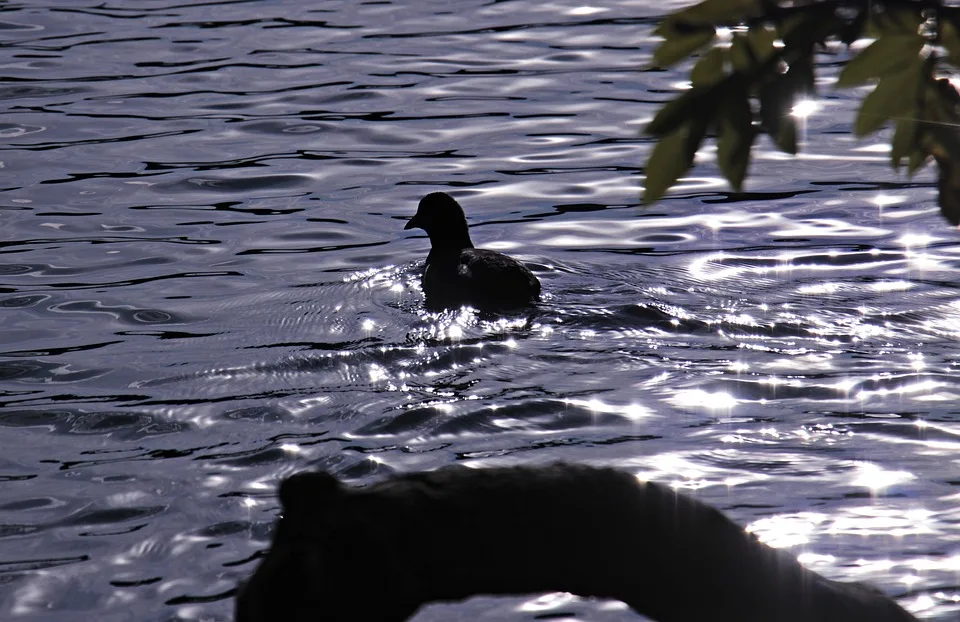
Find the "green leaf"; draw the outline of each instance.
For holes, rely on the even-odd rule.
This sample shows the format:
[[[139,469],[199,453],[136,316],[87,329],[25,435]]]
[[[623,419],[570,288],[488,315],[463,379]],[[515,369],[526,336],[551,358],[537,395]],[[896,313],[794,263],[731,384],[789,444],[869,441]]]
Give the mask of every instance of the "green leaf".
[[[778,25],[778,32],[787,50],[802,50],[807,54],[812,53],[812,46],[837,33],[844,27],[845,22],[837,17],[834,3],[830,2],[807,5],[801,12],[793,14]]]
[[[691,24],[735,24],[762,13],[761,0],[705,0],[700,3],[677,12],[668,16],[654,34],[664,35],[660,30],[665,26],[669,27],[676,23]]]
[[[684,59],[714,40],[716,31],[712,27],[707,30],[687,35],[672,35],[666,38],[656,49],[653,56],[653,65],[659,68],[668,67]]]
[[[938,31],[939,41],[948,52],[948,59],[954,66],[960,66],[960,30],[955,22],[951,19],[941,17],[938,21]]]
[[[923,38],[915,33],[911,35],[897,35],[885,36],[877,40],[855,57],[845,66],[838,79],[837,86],[844,87],[857,86],[865,83],[872,79],[878,78],[898,73],[915,63],[925,42]]]
[[[854,134],[860,138],[881,128],[891,117],[908,114],[916,105],[924,71],[924,64],[917,56],[913,65],[896,74],[883,77],[873,91],[865,97],[859,111],[854,126]]]
[[[792,155],[796,155],[798,151],[797,140],[797,124],[795,119],[791,116],[788,121],[782,124],[777,133],[773,138],[776,145],[781,151]]]
[[[753,116],[745,83],[739,83],[727,90],[718,118],[717,152],[718,164],[725,177],[736,191],[740,191],[749,165],[750,150],[756,133],[752,124]]]
[[[918,130],[919,124],[917,118],[919,111],[915,105],[914,110],[897,120],[895,132],[891,142],[891,162],[893,167],[899,171],[903,158],[907,157],[917,146]]]
[[[926,133],[929,142],[925,146],[936,157],[954,162],[960,162],[960,115],[958,94],[950,82],[944,79],[927,82],[925,110],[928,114],[927,119],[934,123]]]
[[[777,38],[777,31],[764,25],[760,25],[751,27],[746,36],[749,42],[754,55],[758,62],[762,63],[767,61],[776,51],[774,44]]]
[[[913,150],[910,154],[908,162],[908,173],[911,178],[916,171],[924,166],[929,156],[927,152],[923,149],[918,148]]]
[[[692,165],[695,152],[702,140],[706,127],[704,123],[691,120],[658,142],[647,162],[645,173],[643,203],[649,205],[660,199],[665,193]]]
[[[867,36],[871,38],[879,38],[891,35],[917,35],[921,25],[925,19],[922,14],[922,10],[919,6],[911,7],[892,7],[888,5],[887,11],[871,11],[866,31]]]
[[[756,60],[745,35],[741,33],[735,33],[733,37],[730,49],[730,54],[733,67],[735,71],[745,74],[749,72],[756,64]]]
[[[868,11],[860,10],[853,19],[843,24],[838,30],[838,36],[841,42],[848,46],[865,37],[863,35],[869,16]]]
[[[791,125],[795,126],[795,121],[789,112],[792,107],[793,94],[784,87],[784,80],[780,79],[772,81],[761,86],[759,94],[760,106],[760,117],[764,128],[770,135],[779,149],[792,154],[796,153],[795,129],[793,133],[793,140],[788,134],[781,135],[785,128]]]
[[[938,183],[939,194],[938,198],[941,214],[951,225],[956,226],[960,225],[960,161],[950,158],[937,157],[936,161],[939,168]]]
[[[673,132],[689,119],[705,115],[715,107],[715,98],[723,85],[723,81],[709,86],[701,87],[694,87],[664,105],[644,130],[645,134],[657,137],[663,137]]]
[[[797,133],[796,120],[792,115],[792,109],[797,102],[813,93],[814,83],[812,56],[808,55],[799,57],[789,68],[786,73],[777,75],[761,85],[759,89],[760,109],[760,117],[764,127],[780,150],[792,154],[797,153]]]
[[[693,87],[706,87],[711,86],[723,80],[724,76],[724,50],[716,47],[708,51],[697,63],[693,68],[690,75]]]

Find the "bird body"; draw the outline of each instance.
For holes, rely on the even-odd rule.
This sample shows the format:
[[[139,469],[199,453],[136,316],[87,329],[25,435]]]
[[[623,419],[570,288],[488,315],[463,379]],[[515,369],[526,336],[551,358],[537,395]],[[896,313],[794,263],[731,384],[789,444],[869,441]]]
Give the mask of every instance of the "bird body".
[[[496,251],[475,248],[470,237],[463,209],[454,199],[445,193],[437,192],[428,195],[420,201],[416,215],[406,224],[405,229],[420,228],[426,231],[431,242],[431,249],[425,264],[421,282],[428,308],[446,308],[468,305],[484,310],[507,310],[526,306],[538,300],[541,289],[539,280],[527,267],[517,260]]]

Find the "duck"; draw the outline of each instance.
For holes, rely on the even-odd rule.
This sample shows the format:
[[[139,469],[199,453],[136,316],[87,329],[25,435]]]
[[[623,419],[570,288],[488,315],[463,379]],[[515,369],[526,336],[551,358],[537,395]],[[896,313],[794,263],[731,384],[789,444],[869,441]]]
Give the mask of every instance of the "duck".
[[[503,311],[525,307],[538,301],[541,291],[541,283],[530,269],[518,260],[497,251],[475,248],[472,242],[463,208],[453,197],[443,192],[432,192],[421,199],[416,213],[405,225],[404,230],[418,228],[424,230],[430,239],[431,247],[424,266],[421,282],[428,308],[432,310],[470,306],[482,311]]]

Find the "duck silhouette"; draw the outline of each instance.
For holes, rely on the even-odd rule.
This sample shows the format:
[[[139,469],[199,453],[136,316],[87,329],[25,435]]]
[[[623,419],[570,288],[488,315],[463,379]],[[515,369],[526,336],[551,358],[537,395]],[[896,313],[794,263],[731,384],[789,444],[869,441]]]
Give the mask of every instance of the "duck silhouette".
[[[441,309],[469,305],[483,311],[504,311],[528,306],[539,299],[541,288],[539,280],[524,264],[504,254],[495,251],[475,248],[470,237],[464,211],[458,202],[445,192],[436,192],[426,195],[419,203],[417,213],[405,225],[404,230],[419,228],[425,230],[431,242],[431,250],[427,257],[421,281],[428,309]]]

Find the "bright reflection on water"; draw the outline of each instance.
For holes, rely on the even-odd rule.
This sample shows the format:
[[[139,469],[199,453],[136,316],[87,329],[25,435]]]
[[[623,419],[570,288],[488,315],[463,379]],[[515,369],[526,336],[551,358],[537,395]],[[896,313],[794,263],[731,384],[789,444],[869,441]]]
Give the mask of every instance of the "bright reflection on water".
[[[888,135],[857,141],[849,131],[860,93],[832,90],[836,56],[822,58],[820,100],[795,103],[804,134],[802,155],[790,158],[759,139],[744,192],[732,193],[718,171],[716,144],[705,143],[690,174],[658,205],[641,207],[638,190],[653,142],[639,134],[661,103],[690,85],[684,70],[647,71],[656,39],[651,29],[670,3],[455,3],[139,2],[120,0],[104,5],[19,3],[3,10],[6,115],[0,133],[2,235],[0,241],[0,415],[5,451],[0,459],[0,620],[229,620],[232,589],[251,571],[277,517],[276,483],[297,470],[321,467],[359,484],[399,472],[461,464],[475,467],[570,460],[621,467],[715,505],[762,538],[831,578],[869,581],[929,620],[954,620],[960,611],[960,459],[960,313],[958,237],[938,216],[936,179],[928,169],[910,180],[889,170]],[[536,308],[503,317],[466,309],[430,313],[423,308],[418,275],[430,244],[422,232],[402,230],[421,196],[434,189],[452,192],[465,206],[476,244],[509,252],[530,264],[544,284],[543,301]],[[636,619],[622,605],[551,594],[428,607],[416,621],[553,619],[619,621]]]

